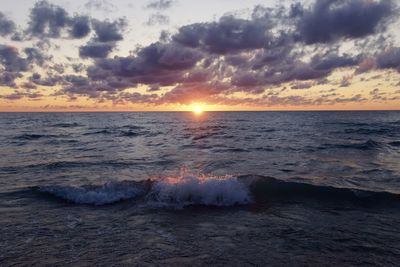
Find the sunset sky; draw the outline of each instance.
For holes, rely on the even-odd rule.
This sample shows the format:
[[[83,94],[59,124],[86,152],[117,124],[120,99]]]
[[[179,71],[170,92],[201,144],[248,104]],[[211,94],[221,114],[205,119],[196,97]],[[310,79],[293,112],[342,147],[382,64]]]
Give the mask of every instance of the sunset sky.
[[[321,0],[317,1],[235,0],[85,0],[81,1],[67,0],[36,1],[28,0],[2,0],[0,8],[0,111],[147,111],[192,110],[199,106],[204,110],[319,110],[400,109],[400,26],[398,1],[382,0]]]

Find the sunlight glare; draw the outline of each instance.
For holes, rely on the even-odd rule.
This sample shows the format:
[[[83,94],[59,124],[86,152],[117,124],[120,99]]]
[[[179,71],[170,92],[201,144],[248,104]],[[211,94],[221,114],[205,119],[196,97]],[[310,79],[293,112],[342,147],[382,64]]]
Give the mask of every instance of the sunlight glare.
[[[197,115],[199,115],[203,113],[203,110],[201,106],[197,105],[196,105],[193,110],[193,112]]]

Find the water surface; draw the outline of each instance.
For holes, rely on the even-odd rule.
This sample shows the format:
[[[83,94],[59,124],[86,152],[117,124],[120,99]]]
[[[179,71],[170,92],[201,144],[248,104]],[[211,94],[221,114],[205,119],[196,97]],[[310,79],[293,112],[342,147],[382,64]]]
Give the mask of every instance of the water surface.
[[[0,226],[4,233],[0,237],[0,265],[48,264],[53,265],[136,265],[157,264],[200,265],[208,264],[225,265],[295,265],[355,264],[396,265],[400,256],[400,112],[208,112],[198,116],[186,113],[0,113]]]

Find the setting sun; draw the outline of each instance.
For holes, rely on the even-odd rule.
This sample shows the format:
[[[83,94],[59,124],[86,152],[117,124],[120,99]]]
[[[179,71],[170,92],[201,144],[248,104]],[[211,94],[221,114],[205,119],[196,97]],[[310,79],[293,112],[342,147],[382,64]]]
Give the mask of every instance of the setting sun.
[[[93,265],[118,266],[123,265],[278,266],[304,265],[313,266],[394,265],[400,258],[400,84],[400,0],[134,0],[0,0],[0,130],[0,229],[8,228],[0,236],[0,266]]]
[[[194,113],[199,115],[199,114],[203,113],[203,108],[200,106],[196,105],[193,110]]]

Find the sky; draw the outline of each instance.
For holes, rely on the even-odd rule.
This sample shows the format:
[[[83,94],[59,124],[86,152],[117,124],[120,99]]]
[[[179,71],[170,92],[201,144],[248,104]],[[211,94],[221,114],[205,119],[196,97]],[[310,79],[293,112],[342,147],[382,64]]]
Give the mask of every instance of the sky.
[[[306,1],[272,0],[259,1],[255,0],[83,0],[78,1],[66,0],[1,0],[0,13],[0,111],[176,111],[191,110],[200,107],[204,110],[386,110],[400,109],[400,3],[395,0],[313,0]]]

